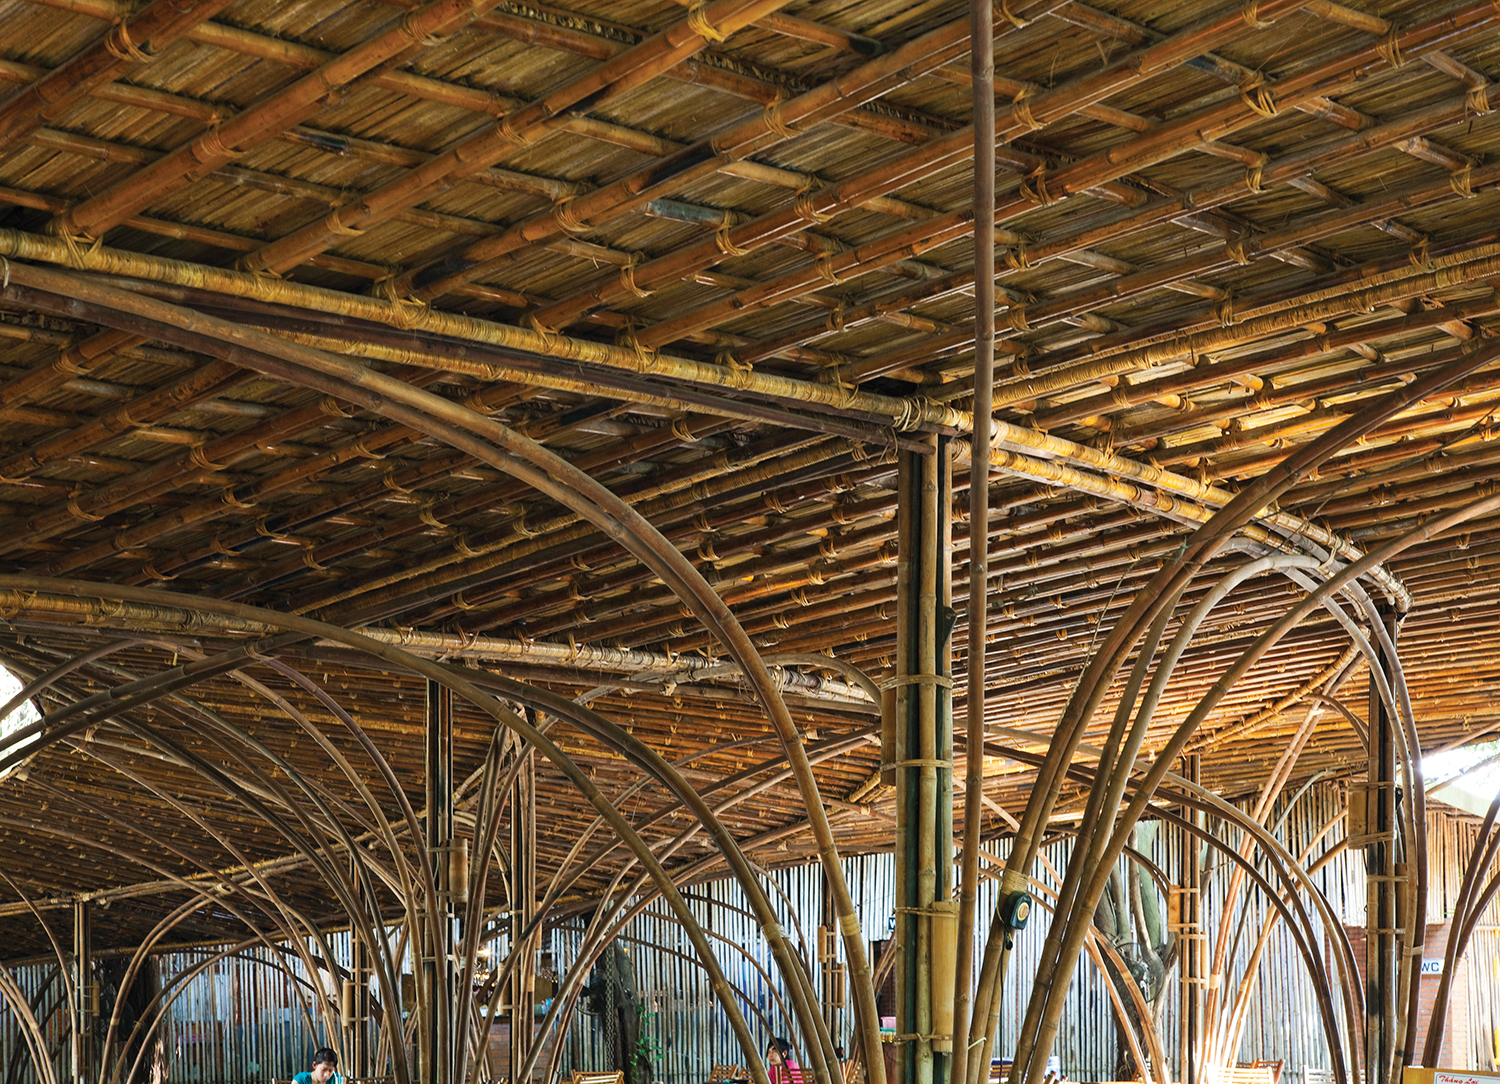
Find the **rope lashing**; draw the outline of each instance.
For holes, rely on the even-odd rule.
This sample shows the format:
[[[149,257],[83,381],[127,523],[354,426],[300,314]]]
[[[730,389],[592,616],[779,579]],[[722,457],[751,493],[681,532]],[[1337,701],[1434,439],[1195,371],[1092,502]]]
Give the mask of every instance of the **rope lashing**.
[[[1042,164],[1020,182],[1019,191],[1021,197],[1044,206],[1050,206],[1055,200],[1048,190],[1046,182],[1046,165]]]
[[[1227,290],[1224,298],[1217,303],[1214,310],[1216,318],[1222,327],[1228,327],[1233,325],[1235,317],[1234,310],[1234,294],[1232,290]]]
[[[200,469],[215,472],[226,470],[229,465],[209,461],[204,452],[202,444],[191,448],[188,453],[189,460]]]
[[[379,461],[386,458],[385,454],[376,452],[370,449],[366,442],[368,438],[361,438],[349,445],[349,450],[354,456],[375,461]]]
[[[1456,194],[1465,199],[1473,198],[1475,194],[1472,189],[1471,181],[1472,171],[1472,162],[1450,174],[1450,187]]]
[[[1434,270],[1429,251],[1430,242],[1428,237],[1424,235],[1411,249],[1409,259],[1412,265],[1429,272]]]
[[[839,278],[833,267],[833,254],[825,253],[816,258],[815,265],[820,276],[832,285],[841,285],[843,280]]]
[[[1274,25],[1274,21],[1261,20],[1258,16],[1259,0],[1246,0],[1241,10],[1241,18],[1251,29],[1265,29]]]
[[[732,350],[727,349],[719,352],[715,359],[716,363],[724,366],[729,372],[731,386],[739,390],[747,390],[753,381],[753,367],[752,363],[740,360]]]
[[[446,37],[431,34],[418,29],[416,20],[417,12],[413,11],[404,16],[400,25],[400,32],[415,43],[429,48],[442,44],[447,41]]]
[[[80,507],[78,498],[83,491],[81,488],[72,490],[67,498],[66,503],[68,511],[75,519],[88,522],[96,522],[103,519],[103,515],[96,515],[85,511]]]
[[[1403,67],[1405,60],[1400,49],[1399,28],[1392,22],[1387,33],[1375,46],[1381,57],[1391,66],[1396,68]]]
[[[1011,24],[1016,29],[1023,29],[1031,24],[1032,20],[1023,18],[1011,11],[1008,0],[1000,0],[996,10],[1000,17]]]
[[[747,248],[742,248],[734,244],[730,237],[730,228],[726,225],[716,231],[714,237],[716,246],[725,257],[733,257],[747,255],[751,250]]]
[[[1012,111],[1021,124],[1033,132],[1045,127],[1046,122],[1036,120],[1031,111],[1028,99],[1033,92],[1033,88],[1028,84],[1011,104]]]
[[[688,26],[693,32],[707,41],[716,43],[724,41],[727,35],[708,20],[707,15],[707,3],[695,4],[689,8],[687,19]]]
[[[153,54],[136,45],[131,39],[126,21],[122,18],[109,30],[104,43],[105,49],[118,60],[145,63],[153,59]]]
[[[1031,265],[1028,248],[1024,241],[1020,241],[1003,252],[1003,260],[1008,268],[1019,271],[1029,269]]]
[[[544,352],[551,353],[557,353],[558,341],[560,337],[557,330],[541,323],[533,312],[525,317],[525,323],[533,331],[542,338]]]
[[[1027,304],[1018,304],[1010,307],[1006,312],[1007,321],[1011,329],[1020,332],[1026,332],[1031,330],[1027,314]]]
[[[691,432],[684,418],[677,418],[672,421],[671,428],[672,433],[683,443],[695,443],[698,438]]]
[[[1257,78],[1255,81],[1241,88],[1241,99],[1252,111],[1265,118],[1273,118],[1278,115],[1279,109],[1272,92],[1263,79]]]
[[[1488,98],[1489,83],[1480,83],[1468,89],[1466,100],[1467,108],[1474,113],[1481,115],[1486,115],[1493,111]]]
[[[74,376],[85,374],[89,371],[88,367],[75,359],[81,357],[75,346],[70,346],[60,352],[51,367],[61,373]],[[5,269],[6,275],[5,285],[8,285],[9,267],[8,262]]]
[[[514,114],[501,118],[498,126],[502,139],[506,142],[516,146],[529,146],[536,141],[531,135],[516,128],[514,124]]]
[[[819,212],[812,206],[812,193],[804,192],[796,197],[794,204],[794,213],[803,220],[820,224],[825,223],[832,218],[834,214]]]
[[[390,303],[393,313],[393,324],[406,330],[429,306],[425,300],[415,297],[401,296],[397,286],[397,279],[391,275],[374,283],[374,292]]]
[[[1263,181],[1263,170],[1269,159],[1266,155],[1261,155],[1260,160],[1252,166],[1247,167],[1246,174],[1246,185],[1251,194],[1260,194],[1264,192]]]
[[[907,432],[914,431],[921,423],[924,405],[928,402],[924,397],[916,396],[909,396],[901,399],[901,413],[893,420],[893,426],[897,432]]]
[[[570,234],[581,234],[589,232],[589,229],[569,206],[575,197],[565,196],[553,204],[551,210],[551,216],[555,224],[563,231]]]
[[[86,234],[76,234],[65,229],[58,231],[68,254],[68,264],[76,270],[85,270],[102,245],[102,237],[92,237]],[[86,250],[80,247],[80,242],[89,245]]]
[[[624,346],[633,351],[637,362],[637,371],[644,373],[653,371],[654,367],[653,359],[655,352],[642,344],[633,330],[627,330],[620,338],[620,345]]]
[[[1243,266],[1248,264],[1250,260],[1246,250],[1246,238],[1241,235],[1226,240],[1225,247],[1226,254],[1236,263]]]
[[[345,236],[359,236],[363,234],[363,230],[346,224],[342,221],[341,214],[348,207],[340,207],[333,210],[324,219],[323,226],[328,232]]]
[[[233,159],[241,157],[246,152],[224,142],[221,134],[222,130],[220,123],[216,120],[198,137],[190,154],[201,162],[208,162],[215,159]]]
[[[784,103],[778,91],[777,99],[763,110],[762,118],[767,128],[783,140],[789,140],[801,134],[802,130],[795,127],[786,121],[782,113]]]
[[[655,291],[643,288],[638,285],[635,278],[635,269],[642,260],[642,253],[634,252],[627,263],[621,268],[620,277],[622,287],[638,298],[643,299],[650,297]]]

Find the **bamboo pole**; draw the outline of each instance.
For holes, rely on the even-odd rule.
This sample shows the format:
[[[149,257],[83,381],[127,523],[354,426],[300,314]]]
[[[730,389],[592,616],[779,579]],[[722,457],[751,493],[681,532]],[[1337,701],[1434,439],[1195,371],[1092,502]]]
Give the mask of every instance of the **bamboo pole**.
[[[65,63],[9,94],[0,105],[0,143],[12,146],[30,132],[47,123],[85,95],[98,92],[104,85],[150,59],[203,21],[211,18],[226,6],[230,0],[156,0],[126,18],[119,19],[98,41],[77,53]]]
[[[826,815],[794,723],[753,646],[724,605],[696,570],[630,506],[559,458],[495,422],[474,415],[461,407],[327,355],[282,343],[263,333],[198,316],[188,320],[172,307],[93,286],[86,291],[142,314],[142,319],[162,318],[164,330],[184,321],[199,332],[172,331],[178,337],[193,340],[197,348],[228,355],[259,370],[339,394],[402,423],[411,424],[519,478],[595,520],[678,589],[700,619],[725,642],[748,675],[776,727],[809,812],[822,863],[833,889],[851,975],[862,1018],[862,1041],[878,1044],[878,1027],[863,941]],[[502,447],[546,466],[544,471],[501,452]],[[872,1084],[884,1084],[882,1071],[876,1065]],[[38,272],[14,268],[22,279]],[[202,335],[210,326],[222,340]],[[623,823],[616,830],[631,833]]]
[[[786,0],[710,0],[701,10],[578,76],[565,79],[530,104],[436,156],[396,180],[362,196],[356,203],[338,208],[327,220],[302,228],[241,259],[241,266],[251,270],[280,270],[296,265],[342,233],[421,200],[433,185],[493,164],[509,152],[537,141],[547,120],[585,98],[596,100],[601,93],[623,94],[675,66],[708,46],[710,38],[721,39],[785,4]]]
[[[468,23],[495,0],[433,0],[410,15],[395,20],[356,48],[327,62],[322,67],[178,148],[101,193],[76,205],[54,220],[58,234],[76,237],[95,237],[138,212],[163,195],[230,161],[241,147],[248,147],[320,109],[330,89],[340,87],[419,46],[433,34],[440,34]]]

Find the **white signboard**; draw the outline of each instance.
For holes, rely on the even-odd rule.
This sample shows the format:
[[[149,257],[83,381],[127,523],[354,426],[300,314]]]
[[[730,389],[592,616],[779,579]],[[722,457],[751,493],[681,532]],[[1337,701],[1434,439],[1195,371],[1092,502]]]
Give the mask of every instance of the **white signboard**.
[[[1424,976],[1439,976],[1443,974],[1444,970],[1444,958],[1433,958],[1435,959],[1424,958],[1421,962],[1420,974]]]

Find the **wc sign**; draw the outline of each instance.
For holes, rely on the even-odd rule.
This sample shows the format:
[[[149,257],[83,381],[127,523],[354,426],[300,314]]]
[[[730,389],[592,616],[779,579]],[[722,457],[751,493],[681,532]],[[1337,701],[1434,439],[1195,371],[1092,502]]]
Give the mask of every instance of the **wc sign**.
[[[1423,976],[1439,976],[1443,974],[1444,958],[1424,958],[1421,962],[1420,974]]]

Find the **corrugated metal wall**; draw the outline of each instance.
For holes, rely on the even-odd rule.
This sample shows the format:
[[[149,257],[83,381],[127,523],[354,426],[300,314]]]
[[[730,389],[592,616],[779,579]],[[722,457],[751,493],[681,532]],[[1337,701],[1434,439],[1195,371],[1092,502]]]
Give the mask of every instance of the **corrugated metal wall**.
[[[204,965],[211,951],[164,954],[157,959],[164,986],[180,982],[162,1024],[171,1080],[184,1084],[235,1084],[286,1076],[306,1066],[311,1049],[330,1040],[308,994],[326,975],[309,976],[295,956],[261,949]],[[664,1084],[694,1084],[716,1063],[743,1060],[686,938],[659,902],[632,922],[624,940],[641,997],[648,1043],[658,1049],[657,1078]],[[1237,1056],[1282,1059],[1293,1082],[1304,1068],[1330,1065],[1310,979],[1285,927],[1279,927],[1258,966],[1258,985],[1249,1007]],[[777,1034],[804,1041],[782,1014],[779,985],[763,938],[737,884],[721,881],[692,887],[687,894],[695,915],[711,935],[718,962],[739,995],[749,1024],[761,1045]],[[1084,958],[1071,988],[1057,1048],[1066,1075],[1082,1081],[1114,1077],[1119,1039],[1105,981]],[[1470,1036],[1475,1068],[1492,1068],[1500,1058],[1500,912],[1499,902],[1487,913],[1470,951]],[[1432,867],[1429,912],[1435,922],[1447,916],[1478,827],[1470,820],[1439,811],[1430,816]],[[771,872],[768,893],[783,925],[816,961],[818,916],[823,912],[822,870],[809,866]],[[862,925],[870,940],[885,939],[891,930],[893,862],[888,854],[848,858],[844,868]],[[1012,1050],[1047,924],[1041,916],[1016,938],[997,1052]],[[1359,856],[1339,855],[1313,877],[1344,924],[1363,923],[1365,874]],[[1293,853],[1301,853],[1342,805],[1340,788],[1326,784],[1309,790],[1285,815],[1282,838]],[[581,1007],[561,1056],[564,1068],[605,1068],[606,1024]],[[1257,892],[1247,892],[1229,920],[1240,928],[1225,985],[1232,990],[1244,974],[1268,904]],[[36,1079],[13,1008],[0,1005],[0,1084],[32,1084]],[[62,992],[55,965],[15,968],[14,979],[31,1001],[54,1006]],[[1174,831],[1143,831],[1142,848],[1175,879],[1181,873]],[[562,973],[574,964],[583,926],[579,921],[550,931],[545,944]],[[1231,869],[1227,859],[1210,856],[1203,883],[1209,915],[1220,912]],[[1158,1026],[1164,1038],[1176,1035],[1176,978],[1167,985]],[[49,1025],[56,1072],[67,1078],[67,1054],[59,1015]],[[847,1046],[853,1024],[849,1007],[829,1011],[832,1033]],[[328,940],[338,964],[348,965],[350,937],[341,933]],[[980,893],[980,915],[987,916],[995,903],[995,881],[986,881]],[[1046,855],[1058,870],[1067,862],[1067,843],[1050,846]],[[1314,858],[1343,836],[1338,828],[1312,849]],[[824,972],[814,965],[813,984],[821,992]],[[1176,1040],[1163,1043],[1175,1062]]]

